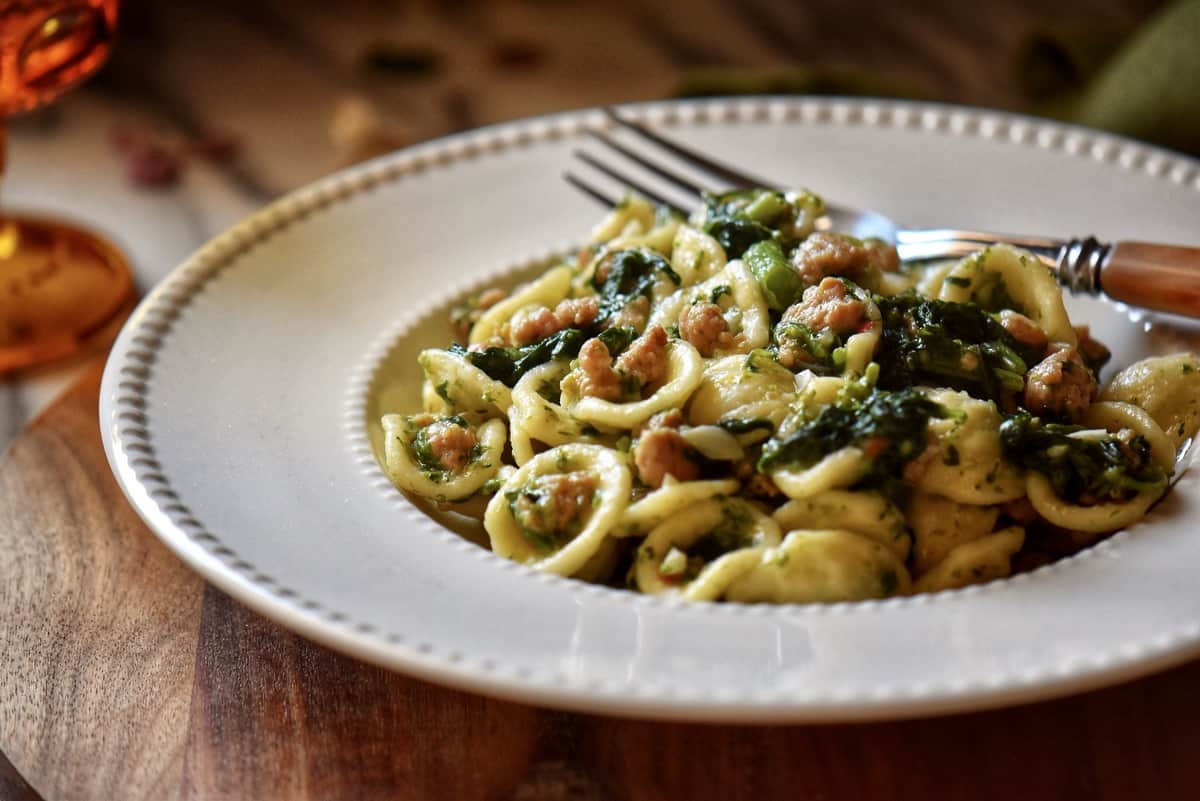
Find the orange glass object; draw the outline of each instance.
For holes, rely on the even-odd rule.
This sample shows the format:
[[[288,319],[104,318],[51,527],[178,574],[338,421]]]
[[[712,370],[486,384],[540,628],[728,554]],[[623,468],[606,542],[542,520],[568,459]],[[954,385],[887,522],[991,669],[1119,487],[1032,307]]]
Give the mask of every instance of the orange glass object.
[[[115,317],[128,308],[134,290],[131,272],[123,254],[102,237],[50,218],[11,215],[0,211],[0,373],[63,357],[94,341]],[[118,0],[0,0],[0,114],[8,116],[46,105],[99,69],[108,56],[116,29]],[[0,171],[3,167],[5,138],[0,120]]]

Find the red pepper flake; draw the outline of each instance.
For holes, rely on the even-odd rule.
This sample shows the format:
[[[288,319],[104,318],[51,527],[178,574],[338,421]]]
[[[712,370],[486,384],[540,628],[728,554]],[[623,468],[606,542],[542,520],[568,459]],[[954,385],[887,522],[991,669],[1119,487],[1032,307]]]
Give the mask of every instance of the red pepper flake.
[[[866,456],[873,459],[883,452],[887,450],[889,446],[888,440],[881,437],[873,437],[863,441],[861,448]]]

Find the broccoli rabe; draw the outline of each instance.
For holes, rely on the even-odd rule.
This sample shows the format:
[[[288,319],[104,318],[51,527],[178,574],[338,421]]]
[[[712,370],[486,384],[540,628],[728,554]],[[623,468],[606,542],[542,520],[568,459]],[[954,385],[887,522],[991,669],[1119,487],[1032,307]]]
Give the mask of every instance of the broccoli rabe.
[[[1022,390],[1027,365],[1039,361],[1040,354],[1017,340],[991,315],[974,303],[953,303],[922,298],[911,292],[891,297],[876,296],[875,300],[883,317],[883,335],[876,358],[881,367],[879,386],[886,389],[895,389],[916,384],[953,387],[980,398],[1000,401]]]
[[[870,459],[870,468],[860,483],[869,486],[889,485],[898,480],[903,467],[923,451],[926,445],[925,431],[930,419],[947,417],[951,414],[939,404],[930,400],[917,389],[907,388],[897,392],[875,390],[861,400],[848,397],[823,408],[817,415],[783,437],[770,440],[764,447],[758,466],[761,471],[784,467],[808,468],[824,457],[850,445],[859,446]]]
[[[1023,411],[1007,418],[1000,426],[1000,438],[1006,458],[1026,469],[1039,472],[1048,479],[1059,497],[1072,502],[1087,504],[1115,500],[1124,500],[1142,490],[1160,485],[1166,476],[1162,468],[1151,458],[1149,445],[1145,437],[1128,432],[1097,437],[1071,436],[1085,430],[1083,426],[1046,422]]]
[[[529,371],[554,359],[576,357],[589,336],[585,331],[575,328],[568,328],[555,333],[539,342],[519,347],[489,347],[481,351],[471,351],[456,343],[450,346],[450,352],[459,355],[492,378],[510,387]],[[622,352],[638,334],[634,329],[626,327],[613,327],[601,331],[597,336],[614,356]]]

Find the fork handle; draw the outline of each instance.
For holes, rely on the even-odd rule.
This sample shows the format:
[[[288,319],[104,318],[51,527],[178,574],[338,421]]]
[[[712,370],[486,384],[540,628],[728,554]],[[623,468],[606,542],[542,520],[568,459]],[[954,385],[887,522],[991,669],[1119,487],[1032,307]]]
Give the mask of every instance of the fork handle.
[[[1150,309],[1200,318],[1200,247],[1193,247],[1132,241],[1120,241],[1113,244],[1107,255],[1099,259],[1094,281],[1104,293],[1115,300]]]

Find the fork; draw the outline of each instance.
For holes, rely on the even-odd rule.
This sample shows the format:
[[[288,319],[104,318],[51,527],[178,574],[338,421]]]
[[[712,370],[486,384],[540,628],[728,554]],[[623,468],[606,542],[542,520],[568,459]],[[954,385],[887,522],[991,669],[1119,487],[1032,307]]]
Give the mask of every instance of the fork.
[[[1067,239],[952,229],[906,229],[881,213],[826,203],[826,215],[816,222],[818,229],[844,232],[861,238],[877,237],[895,245],[902,261],[963,257],[991,244],[1006,243],[1029,250],[1054,270],[1059,282],[1074,292],[1105,296],[1131,305],[1193,317],[1200,317],[1200,247],[1131,241],[1103,242],[1091,236]],[[772,187],[772,183],[733,168],[606,108],[605,113],[613,123],[702,171],[727,188]],[[587,128],[587,133],[606,147],[660,179],[698,198],[712,190],[662,163],[627,146],[597,128]],[[646,184],[581,149],[573,151],[577,159],[651,200],[685,215],[685,211]],[[610,208],[617,200],[568,170],[563,178],[582,192]]]

